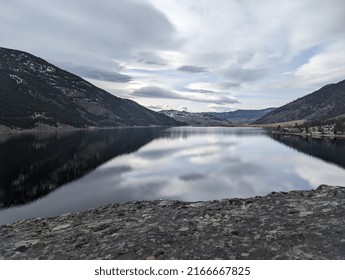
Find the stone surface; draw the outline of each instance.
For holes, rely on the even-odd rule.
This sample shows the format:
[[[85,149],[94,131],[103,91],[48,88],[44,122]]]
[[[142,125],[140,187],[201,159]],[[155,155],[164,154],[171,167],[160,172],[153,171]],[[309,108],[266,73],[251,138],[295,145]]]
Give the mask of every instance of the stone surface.
[[[175,201],[142,201],[104,206],[81,213],[69,214],[54,218],[28,220],[0,227],[0,259],[345,259],[345,188],[322,185],[316,190],[273,193],[266,196],[246,199],[229,199],[214,201],[192,203]]]

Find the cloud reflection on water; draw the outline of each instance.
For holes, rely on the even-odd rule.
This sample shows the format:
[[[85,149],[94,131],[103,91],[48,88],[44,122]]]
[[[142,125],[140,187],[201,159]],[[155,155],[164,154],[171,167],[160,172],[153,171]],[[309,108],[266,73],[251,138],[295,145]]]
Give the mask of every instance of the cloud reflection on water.
[[[83,210],[109,203],[139,200],[172,199],[189,201],[208,200],[236,197],[244,198],[259,195],[265,195],[272,191],[287,191],[295,189],[307,189],[314,188],[323,183],[341,185],[345,180],[345,170],[339,167],[299,152],[279,143],[268,137],[261,129],[241,128],[183,128],[169,129],[163,132],[160,137],[143,146],[139,150],[113,158],[84,177],[66,185],[43,199],[22,207],[5,210],[9,218],[13,219],[34,216],[47,216]],[[0,221],[4,220],[4,210],[0,214]]]

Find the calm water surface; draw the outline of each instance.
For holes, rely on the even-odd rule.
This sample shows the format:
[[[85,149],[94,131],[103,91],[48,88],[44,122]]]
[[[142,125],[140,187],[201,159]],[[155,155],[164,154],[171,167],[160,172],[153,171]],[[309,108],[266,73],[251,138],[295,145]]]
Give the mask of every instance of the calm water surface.
[[[202,128],[180,127],[167,129],[159,128],[142,128],[84,131],[61,133],[49,133],[0,136],[0,216],[0,225],[28,218],[54,216],[64,213],[80,211],[110,203],[138,200],[172,199],[190,201],[209,200],[238,197],[244,198],[259,195],[265,195],[273,191],[284,191],[314,188],[321,184],[345,185],[345,140],[328,140],[306,139],[299,137],[272,136],[260,128]]]

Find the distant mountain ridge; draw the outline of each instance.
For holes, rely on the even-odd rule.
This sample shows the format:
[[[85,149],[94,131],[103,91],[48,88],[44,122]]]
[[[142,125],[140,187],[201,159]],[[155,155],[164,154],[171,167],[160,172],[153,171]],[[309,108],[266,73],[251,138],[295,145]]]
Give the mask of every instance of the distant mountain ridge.
[[[228,112],[207,112],[193,113],[185,111],[171,110],[164,110],[160,112],[179,121],[184,122],[189,125],[198,126],[227,126],[235,124],[248,124],[253,122],[276,108],[265,108],[267,109],[249,110],[239,110]]]
[[[298,120],[321,121],[340,116],[345,114],[345,80],[344,80],[335,84],[329,84],[312,93],[298,99],[274,110],[253,123],[257,124],[267,124],[285,122]]]
[[[175,125],[181,125],[176,120],[148,109],[131,100],[117,97],[97,87],[77,76],[53,65],[42,59],[25,52],[0,47],[0,126],[10,128],[30,129],[40,127],[76,127],[80,128],[87,127],[145,126],[158,125],[168,126]]]
[[[206,113],[200,112],[202,113],[194,113],[185,111],[171,110],[163,110],[159,112],[161,113],[172,118],[173,118],[178,121],[192,126],[229,126],[232,124],[229,120],[221,119],[215,116],[210,113],[204,112]]]
[[[271,107],[270,108],[260,109],[246,110],[240,109],[235,111],[223,112],[212,112],[208,113],[218,118],[230,121],[235,124],[248,124],[253,122],[274,110],[275,108]]]

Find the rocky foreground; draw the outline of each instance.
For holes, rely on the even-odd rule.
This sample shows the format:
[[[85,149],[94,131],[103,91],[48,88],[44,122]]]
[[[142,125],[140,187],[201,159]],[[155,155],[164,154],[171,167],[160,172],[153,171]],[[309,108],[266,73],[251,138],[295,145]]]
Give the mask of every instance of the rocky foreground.
[[[229,199],[216,201],[189,203],[177,201],[143,201],[105,206],[80,213],[69,214],[54,218],[28,220],[0,227],[0,259],[345,259],[345,188],[322,185],[315,190],[272,193],[266,196],[246,199]]]

